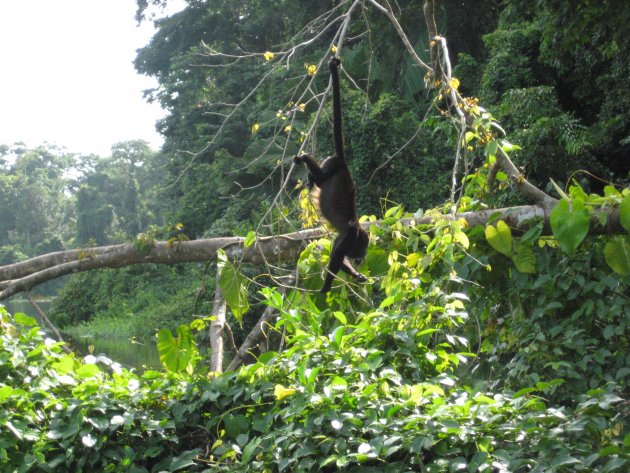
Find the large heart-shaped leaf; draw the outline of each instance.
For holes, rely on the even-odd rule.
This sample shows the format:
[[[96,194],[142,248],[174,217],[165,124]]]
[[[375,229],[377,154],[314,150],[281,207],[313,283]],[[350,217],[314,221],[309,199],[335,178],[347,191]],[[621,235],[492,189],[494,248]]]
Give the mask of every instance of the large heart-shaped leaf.
[[[567,200],[561,199],[551,213],[550,221],[553,234],[563,251],[569,255],[572,256],[579,245],[588,234],[590,222],[590,215],[588,210],[581,201],[574,201],[572,207]]]
[[[485,235],[488,242],[496,251],[508,257],[512,257],[512,248],[511,231],[507,224],[503,221],[499,220],[496,227],[488,225],[485,230]]]
[[[627,236],[619,236],[611,240],[605,245],[604,252],[605,259],[608,265],[617,273],[623,276],[627,276],[630,275],[630,238]]]

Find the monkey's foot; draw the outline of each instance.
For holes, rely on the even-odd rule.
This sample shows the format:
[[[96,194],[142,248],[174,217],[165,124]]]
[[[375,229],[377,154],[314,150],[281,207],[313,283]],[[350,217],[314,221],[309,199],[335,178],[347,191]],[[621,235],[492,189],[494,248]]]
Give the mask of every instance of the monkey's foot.
[[[308,156],[305,154],[301,154],[303,155],[298,155],[293,158],[294,163],[296,164],[300,164],[304,162],[304,159]]]

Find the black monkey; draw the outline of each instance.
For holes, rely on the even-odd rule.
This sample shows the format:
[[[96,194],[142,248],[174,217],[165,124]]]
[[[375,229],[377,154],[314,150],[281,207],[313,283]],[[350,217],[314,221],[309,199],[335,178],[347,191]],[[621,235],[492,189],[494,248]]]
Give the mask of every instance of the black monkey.
[[[339,58],[333,57],[329,64],[333,93],[333,131],[335,154],[326,158],[320,165],[309,155],[303,154],[294,158],[295,164],[304,163],[308,169],[309,173],[308,179],[310,185],[315,184],[317,188],[313,195],[318,204],[321,214],[337,231],[338,235],[333,244],[326,277],[321,293],[325,293],[330,290],[334,276],[340,269],[351,275],[362,283],[367,279],[354,269],[348,258],[355,258],[359,259],[365,256],[369,240],[367,232],[362,229],[359,224],[356,209],[356,193],[355,186],[347,165],[344,150],[341,109],[339,74],[338,70],[340,63]]]

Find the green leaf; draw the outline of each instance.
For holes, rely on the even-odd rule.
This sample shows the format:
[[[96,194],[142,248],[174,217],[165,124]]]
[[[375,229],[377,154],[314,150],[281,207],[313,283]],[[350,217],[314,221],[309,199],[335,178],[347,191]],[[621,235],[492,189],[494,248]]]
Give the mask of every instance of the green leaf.
[[[604,248],[604,255],[606,262],[613,271],[623,276],[627,276],[630,275],[630,238],[624,235],[615,237],[606,244]]]
[[[588,211],[581,202],[577,201],[573,202],[573,207],[570,206],[569,201],[563,199],[559,201],[555,208],[551,211],[550,221],[553,234],[563,251],[571,257],[579,245],[588,233],[590,222],[590,215]]]
[[[469,241],[468,237],[464,232],[460,231],[461,232],[456,232],[453,234],[453,238],[455,242],[459,243],[463,248],[468,249],[470,244]]]
[[[250,429],[249,419],[245,415],[240,415],[227,414],[224,418],[224,425],[225,431],[227,436],[233,440],[235,440],[239,435],[248,433]]]
[[[76,374],[81,378],[91,378],[99,375],[101,371],[97,365],[93,364],[85,364],[76,370]]]
[[[30,317],[23,313],[18,312],[14,316],[14,321],[25,326],[34,326],[38,325],[36,319],[32,317]]]
[[[158,339],[157,348],[161,363],[167,371],[178,373],[192,373],[196,365],[198,357],[198,350],[191,331],[190,327],[182,324],[177,330],[177,339],[172,335],[171,331],[167,329],[163,329],[158,332]]]
[[[247,281],[227,258],[224,251],[220,250],[217,255],[218,261],[217,265],[220,273],[219,280],[219,284],[226,302],[233,313],[238,322],[241,323],[243,316],[249,309],[248,294],[246,282]]]
[[[254,231],[250,231],[247,235],[244,241],[244,248],[246,249],[250,247],[256,240],[256,232]]]
[[[526,273],[531,274],[536,273],[537,269],[536,264],[536,258],[532,249],[530,246],[523,244],[517,244],[515,253],[512,258],[517,270],[522,273]]]
[[[495,140],[488,142],[485,148],[485,155],[490,158],[494,158],[498,149],[498,144],[496,140]]]
[[[378,275],[383,274],[387,272],[389,268],[388,257],[388,252],[382,248],[376,247],[378,246],[374,246],[369,248],[368,253],[367,251],[366,261],[370,270],[370,274],[374,275]]]
[[[621,203],[619,208],[620,214],[620,222],[623,228],[630,234],[630,194],[625,196]]]
[[[489,224],[485,230],[485,235],[488,242],[496,251],[508,257],[512,257],[512,248],[511,231],[505,222],[501,220],[498,220],[496,228]]]
[[[523,149],[519,146],[511,143],[505,140],[501,140],[501,148],[504,152],[509,153],[513,151]]]
[[[14,388],[10,386],[2,386],[4,387],[0,387],[0,402],[4,401],[13,394],[14,390]]]
[[[197,465],[194,460],[198,455],[200,451],[196,450],[191,450],[189,451],[185,451],[179,456],[174,457],[171,463],[168,471],[173,472],[185,468]]]
[[[333,311],[333,316],[341,323],[344,325],[348,324],[347,323],[347,319],[344,313],[339,311],[335,311],[334,313]]]
[[[562,200],[570,200],[570,198],[556,182],[552,179],[550,179],[550,181],[552,185],[556,190],[560,196]]]
[[[335,376],[331,381],[330,386],[335,389],[340,390],[344,390],[348,388],[348,382],[343,378],[339,376]]]

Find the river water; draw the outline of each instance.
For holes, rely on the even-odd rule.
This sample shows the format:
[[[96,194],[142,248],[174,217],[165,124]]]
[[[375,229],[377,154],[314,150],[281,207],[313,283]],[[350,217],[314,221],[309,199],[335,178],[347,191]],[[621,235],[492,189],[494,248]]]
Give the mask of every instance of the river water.
[[[140,371],[148,369],[162,369],[155,341],[151,341],[144,343],[133,342],[126,338],[99,338],[83,337],[75,339],[62,334],[72,350],[81,355],[89,355],[91,347],[93,355],[104,355],[128,368],[134,368]],[[26,299],[11,299],[2,303],[9,313],[22,312],[37,319],[41,327],[46,331],[46,326],[39,318],[36,311]],[[53,303],[50,299],[36,302],[44,312],[48,311]],[[54,334],[50,334],[51,338],[55,338]]]

